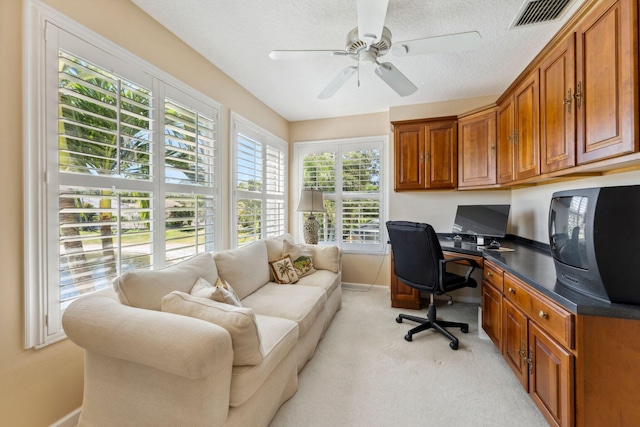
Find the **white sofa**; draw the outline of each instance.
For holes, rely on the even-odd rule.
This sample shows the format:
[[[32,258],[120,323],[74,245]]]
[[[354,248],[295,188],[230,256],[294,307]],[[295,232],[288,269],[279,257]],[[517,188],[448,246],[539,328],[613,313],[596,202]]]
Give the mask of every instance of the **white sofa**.
[[[70,339],[85,350],[84,396],[79,426],[267,426],[281,405],[295,393],[298,387],[297,374],[313,355],[317,345],[341,305],[341,251],[335,246],[295,246],[285,237],[252,243],[244,248],[199,255],[179,264],[157,271],[135,271],[123,274],[113,282],[116,293],[100,293],[78,299],[66,309],[63,319],[64,329]],[[281,258],[291,248],[310,251],[315,269],[293,284],[274,284],[269,261]],[[202,278],[213,285],[219,277],[229,283],[239,298],[242,308],[190,295],[195,282]]]

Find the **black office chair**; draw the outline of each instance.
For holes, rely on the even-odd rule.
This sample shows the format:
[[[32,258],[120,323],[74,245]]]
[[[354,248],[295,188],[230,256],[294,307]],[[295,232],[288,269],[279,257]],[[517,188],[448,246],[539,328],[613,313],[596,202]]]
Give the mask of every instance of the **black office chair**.
[[[480,265],[473,259],[461,257],[444,259],[443,252],[434,229],[428,224],[403,221],[388,221],[386,224],[394,258],[394,273],[400,281],[413,288],[430,293],[430,300],[427,318],[418,317],[401,313],[395,320],[400,324],[404,318],[421,324],[411,330],[403,337],[408,341],[412,341],[412,334],[432,328],[451,340],[450,347],[454,350],[458,349],[458,339],[444,328],[449,327],[459,327],[463,333],[468,333],[468,324],[436,320],[436,309],[434,303],[434,295],[440,295],[464,287],[476,287],[477,283],[470,275]],[[447,263],[462,260],[467,261],[470,266],[465,276],[447,272],[446,267]]]

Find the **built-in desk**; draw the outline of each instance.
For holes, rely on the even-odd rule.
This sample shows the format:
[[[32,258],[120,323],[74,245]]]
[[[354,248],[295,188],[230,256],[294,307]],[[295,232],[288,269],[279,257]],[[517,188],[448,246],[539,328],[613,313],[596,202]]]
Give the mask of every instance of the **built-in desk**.
[[[471,242],[463,242],[458,248],[450,237],[441,235],[440,242],[446,257],[457,255],[479,257],[484,261],[482,288],[482,327],[492,339],[498,350],[550,424],[561,426],[628,426],[640,424],[640,306],[609,303],[582,295],[565,287],[557,281],[554,263],[548,248],[519,239],[502,241],[502,247],[515,249],[511,252],[480,250]],[[410,288],[398,282],[392,272],[392,302],[395,283],[396,289]],[[405,295],[404,303],[410,301],[409,295]]]

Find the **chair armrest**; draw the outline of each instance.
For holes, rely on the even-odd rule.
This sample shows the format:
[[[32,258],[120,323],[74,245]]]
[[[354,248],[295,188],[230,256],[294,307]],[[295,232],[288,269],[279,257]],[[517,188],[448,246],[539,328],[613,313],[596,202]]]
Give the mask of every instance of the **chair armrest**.
[[[471,275],[474,270],[480,268],[480,266],[475,259],[464,257],[453,257],[455,258],[441,259],[440,262],[440,277],[439,284],[442,291],[444,292],[442,281],[444,272],[446,272],[446,264],[450,262],[455,262],[464,261],[468,263],[469,267],[465,275],[465,280],[469,281]]]
[[[65,311],[62,321],[65,332],[73,342],[89,351],[110,357],[129,361],[148,366],[177,375],[192,379],[204,378],[217,372],[232,371],[233,352],[230,334],[223,328],[203,320],[152,310],[141,309],[123,305],[107,296],[91,295],[74,301]]]

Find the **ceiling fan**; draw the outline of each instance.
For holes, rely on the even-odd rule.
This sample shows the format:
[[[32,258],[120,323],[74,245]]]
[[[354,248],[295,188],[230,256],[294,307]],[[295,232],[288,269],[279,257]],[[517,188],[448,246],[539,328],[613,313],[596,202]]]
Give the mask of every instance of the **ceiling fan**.
[[[479,43],[481,38],[479,33],[475,31],[399,42],[392,44],[390,31],[384,24],[389,0],[357,0],[357,14],[358,26],[348,33],[346,46],[344,50],[274,50],[269,55],[273,60],[292,59],[303,59],[325,57],[349,57],[357,61],[356,65],[345,68],[329,83],[319,95],[319,99],[327,99],[334,95],[355,72],[359,71],[360,65],[376,65],[375,72],[379,77],[401,96],[408,96],[416,91],[417,87],[390,62],[379,62],[379,58],[389,53],[395,56],[404,56],[433,53],[442,53],[474,49]]]

